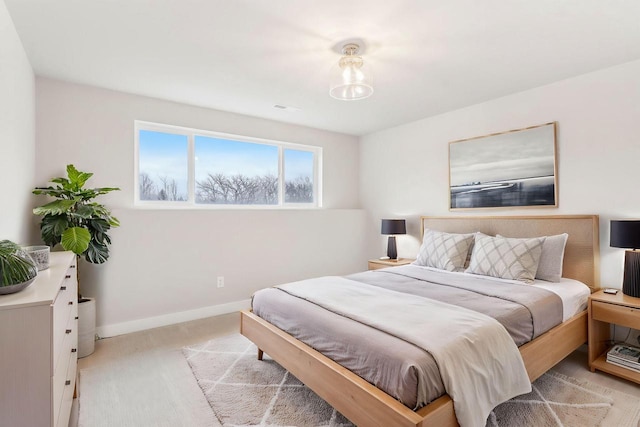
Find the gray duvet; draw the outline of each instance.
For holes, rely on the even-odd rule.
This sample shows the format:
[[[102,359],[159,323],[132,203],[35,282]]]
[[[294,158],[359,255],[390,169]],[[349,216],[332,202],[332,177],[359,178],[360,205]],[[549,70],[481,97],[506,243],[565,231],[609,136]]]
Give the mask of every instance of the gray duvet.
[[[269,288],[257,292],[252,300],[254,313],[327,356],[391,395],[410,408],[417,409],[444,394],[444,389],[437,365],[429,353],[414,345],[366,325],[338,315],[305,300],[296,297],[275,288]],[[470,309],[493,317],[505,327],[518,346],[522,345],[562,322],[562,302],[557,295],[549,291],[524,284],[510,284],[485,278],[443,273],[410,265],[355,274],[346,278],[378,287],[438,300]],[[427,389],[426,398],[419,401],[417,392],[418,388]],[[445,323],[432,325],[436,327],[447,327]]]

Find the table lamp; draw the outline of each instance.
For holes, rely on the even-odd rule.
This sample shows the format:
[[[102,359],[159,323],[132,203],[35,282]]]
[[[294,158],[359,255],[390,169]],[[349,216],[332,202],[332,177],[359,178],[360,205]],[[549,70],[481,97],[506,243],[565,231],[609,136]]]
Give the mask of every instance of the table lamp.
[[[404,219],[382,219],[381,230],[381,234],[385,235],[389,235],[388,240],[387,255],[390,260],[397,260],[397,254],[396,239],[395,235],[406,234],[406,224]]]
[[[610,247],[633,249],[625,251],[625,263],[622,293],[634,297],[640,297],[640,251],[636,251],[640,246],[640,220],[610,220]]]

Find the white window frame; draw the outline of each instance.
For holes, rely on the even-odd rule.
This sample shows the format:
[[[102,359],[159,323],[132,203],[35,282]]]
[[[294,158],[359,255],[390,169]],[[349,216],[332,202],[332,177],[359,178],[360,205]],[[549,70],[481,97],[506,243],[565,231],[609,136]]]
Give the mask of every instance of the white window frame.
[[[157,208],[164,209],[168,208],[183,209],[294,209],[322,208],[322,147],[246,136],[197,129],[137,120],[134,123],[135,140],[134,149],[134,206],[153,209]],[[219,138],[228,140],[274,146],[278,148],[278,205],[250,204],[216,204],[196,203],[195,198],[195,136]],[[140,200],[139,163],[139,139],[140,131],[149,131],[167,133],[187,136],[188,144],[188,158],[187,201],[145,200]],[[314,201],[310,203],[285,203],[285,180],[284,149],[313,152],[313,187]]]

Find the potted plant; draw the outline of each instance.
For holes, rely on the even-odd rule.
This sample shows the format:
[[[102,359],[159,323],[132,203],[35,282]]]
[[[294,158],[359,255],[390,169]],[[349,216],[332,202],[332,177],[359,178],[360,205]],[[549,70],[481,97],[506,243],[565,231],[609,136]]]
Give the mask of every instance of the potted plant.
[[[13,242],[8,240],[2,240],[0,243],[0,295],[17,292],[29,286],[35,279],[37,275],[37,269],[34,262],[26,252],[22,250],[20,246]]]
[[[101,264],[108,260],[110,239],[107,233],[111,228],[119,226],[119,222],[105,206],[94,201],[98,196],[120,189],[115,187],[85,188],[86,181],[94,174],[79,171],[71,164],[66,167],[67,177],[57,177],[50,180],[55,186],[38,187],[33,190],[33,194],[50,196],[57,199],[34,209],[33,214],[43,217],[40,226],[42,240],[52,248],[59,244],[65,249],[73,252],[90,263]],[[95,300],[91,298],[82,298],[80,291],[80,283],[78,283],[79,337],[79,358],[93,353],[95,333]]]

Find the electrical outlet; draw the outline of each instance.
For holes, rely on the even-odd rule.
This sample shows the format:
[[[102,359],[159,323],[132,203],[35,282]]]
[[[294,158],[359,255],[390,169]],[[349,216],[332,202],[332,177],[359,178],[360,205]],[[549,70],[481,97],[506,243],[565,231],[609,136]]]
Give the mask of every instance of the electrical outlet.
[[[217,287],[219,288],[223,288],[224,286],[224,277],[222,276],[218,276],[217,279]]]

